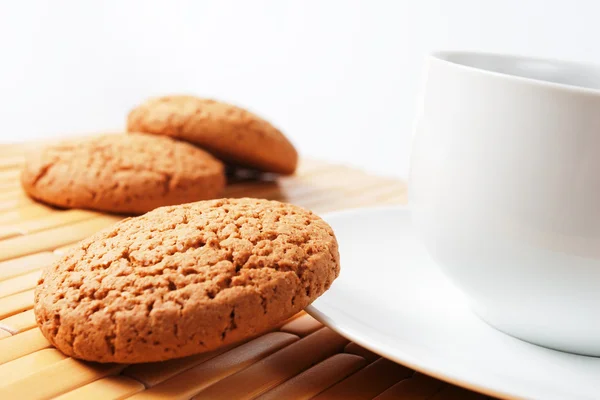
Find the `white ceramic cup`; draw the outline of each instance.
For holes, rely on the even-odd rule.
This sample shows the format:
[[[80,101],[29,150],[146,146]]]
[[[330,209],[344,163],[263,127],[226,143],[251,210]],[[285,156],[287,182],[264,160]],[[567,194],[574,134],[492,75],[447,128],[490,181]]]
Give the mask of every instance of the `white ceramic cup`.
[[[409,183],[409,200],[415,226],[430,253],[445,273],[466,295],[475,313],[492,326],[515,337],[550,348],[581,354],[600,356],[600,68],[564,62],[469,52],[440,52],[429,57],[425,85],[414,136]]]

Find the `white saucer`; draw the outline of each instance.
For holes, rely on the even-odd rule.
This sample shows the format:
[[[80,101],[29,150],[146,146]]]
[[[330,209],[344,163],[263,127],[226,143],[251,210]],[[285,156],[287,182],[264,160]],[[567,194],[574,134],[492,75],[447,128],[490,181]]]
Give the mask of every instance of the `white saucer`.
[[[413,233],[408,210],[402,207],[387,208],[361,209],[329,214],[324,217],[335,230],[340,246],[342,272],[330,289],[307,309],[311,315],[349,339],[385,357],[437,378],[493,396],[535,399],[600,399],[600,359],[563,353],[523,342],[495,330],[472,314],[462,296],[444,277]]]

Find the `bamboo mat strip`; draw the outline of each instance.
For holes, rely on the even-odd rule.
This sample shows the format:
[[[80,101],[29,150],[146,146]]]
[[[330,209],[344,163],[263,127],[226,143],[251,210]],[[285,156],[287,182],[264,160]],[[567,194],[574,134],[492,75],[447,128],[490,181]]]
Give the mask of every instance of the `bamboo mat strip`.
[[[280,331],[290,333],[302,337],[306,336],[314,332],[323,327],[323,325],[318,321],[311,316],[306,314],[284,325],[280,329]]]
[[[296,198],[311,192],[317,192],[321,190],[324,185],[335,187],[343,184],[340,180],[334,178],[342,176],[344,171],[349,172],[346,168],[339,166],[324,165],[320,167],[312,169],[310,173],[281,178],[275,181],[257,181],[245,182],[227,187],[225,191],[225,197],[241,197],[246,196],[250,193],[257,197],[267,197],[275,195],[280,192],[284,192],[291,197]]]
[[[22,165],[24,161],[24,157],[20,155],[16,155],[18,156],[9,156],[0,158],[0,170],[13,169]]]
[[[13,259],[8,261],[0,262],[0,282],[28,273],[35,270],[38,270],[52,263],[57,257],[57,256],[50,252],[41,252]]]
[[[20,183],[15,181],[0,181],[0,193],[7,191],[10,191],[18,189],[20,187]]]
[[[0,158],[7,158],[15,156],[22,156],[32,149],[37,148],[41,143],[37,141],[35,142],[29,142],[9,143],[0,145]]]
[[[241,400],[254,398],[302,372],[311,366],[342,351],[348,340],[327,328],[323,328],[292,344],[236,374],[223,379],[202,391],[193,399],[237,399]]]
[[[241,346],[245,342],[241,342],[215,351],[188,357],[161,362],[131,365],[123,371],[123,374],[134,378],[143,383],[148,387],[152,387],[182,372],[190,369],[236,347]],[[283,325],[296,319],[297,318],[307,314],[300,312],[280,325]],[[274,335],[269,333],[261,337],[269,340]],[[254,345],[260,347],[261,341],[255,341]]]
[[[0,210],[0,223],[4,224],[16,222],[29,221],[27,220],[38,218],[44,215],[48,215],[56,213],[58,211],[56,209],[40,204],[26,204],[21,207],[4,210]]]
[[[26,197],[22,197],[17,195],[18,196],[11,196],[4,199],[0,201],[0,211],[4,212],[12,210],[17,209],[24,206],[32,206],[32,208],[47,208],[36,203],[32,200]],[[15,193],[10,191],[6,193]]]
[[[26,195],[20,187],[18,188],[1,192],[0,193],[0,202],[2,202],[6,200],[23,199],[26,201]]]
[[[231,349],[232,347],[222,349],[189,357],[159,362],[140,364],[135,364],[128,367],[123,371],[123,375],[131,377],[142,383],[148,388],[152,387],[196,366],[214,358],[223,353]]]
[[[33,309],[28,310],[0,320],[0,329],[4,330],[8,332],[13,335],[36,327],[35,315]]]
[[[35,328],[15,335],[2,340],[0,340],[0,365],[37,351],[50,347],[50,343],[44,338],[41,332],[38,328]]]
[[[449,385],[445,385],[441,390],[431,397],[431,400],[476,400],[481,398],[481,395],[455,386]]]
[[[94,400],[117,399],[124,399],[144,390],[144,385],[137,381],[123,376],[110,376],[95,381],[69,392],[55,398],[55,400]]]
[[[132,397],[132,399],[163,399],[167,398],[175,400],[188,399],[196,393],[218,381],[222,382],[227,377],[282,349],[287,348],[299,338],[290,334],[278,332],[264,335],[229,351],[162,382],[151,388]]]
[[[29,234],[78,222],[102,216],[100,214],[82,210],[69,210],[50,214],[38,218],[26,221],[7,224],[0,226],[0,240],[10,238],[16,236]]]
[[[97,364],[85,363],[69,357],[39,371],[7,384],[0,385],[0,399],[46,399],[54,397],[107,376],[117,374],[126,366],[114,364]]]
[[[258,400],[297,399],[302,400],[308,400],[340,381],[344,379],[361,368],[366,364],[366,360],[359,356],[341,353],[333,356],[325,360],[313,367],[288,380],[264,394],[256,398]]]
[[[0,171],[0,182],[13,182],[18,181],[20,174],[20,170],[15,168],[16,169],[8,169]]]
[[[323,392],[313,399],[320,400],[335,398],[354,400],[360,400],[371,399],[398,382],[411,376],[414,371],[383,358],[380,358],[369,365],[338,384]]]
[[[11,336],[11,334],[7,331],[0,329],[0,340],[3,339],[7,338]]]
[[[47,348],[27,355],[4,364],[0,365],[0,380],[4,385],[18,380],[44,369],[49,366],[66,359],[67,357],[57,350]]]
[[[35,253],[42,251],[53,250],[59,247],[67,244],[76,242],[89,236],[96,232],[113,224],[121,218],[107,215],[87,220],[77,222],[67,226],[63,226],[34,233],[24,236],[14,237],[0,241],[0,261],[6,260]]]
[[[61,256],[65,254],[66,252],[74,247],[74,244],[69,244],[55,249],[53,252],[53,254],[57,256]]]
[[[22,275],[0,282],[0,299],[16,294],[26,291],[35,287],[41,275],[41,271],[39,270]]]
[[[26,310],[33,308],[34,290],[29,290],[27,291],[11,295],[0,299],[0,320],[6,318]]]
[[[353,342],[351,342],[345,347],[344,351],[347,353],[354,354],[360,356],[364,358],[370,363],[378,359],[379,357],[378,355],[360,346]]]
[[[42,205],[36,204],[32,204],[31,205],[27,205],[15,209],[0,211],[0,224],[6,224],[13,223],[22,222],[48,215],[55,214],[57,210]]]
[[[375,400],[386,400],[409,399],[429,399],[447,385],[445,383],[418,373],[416,373],[411,377],[397,383],[376,397]]]

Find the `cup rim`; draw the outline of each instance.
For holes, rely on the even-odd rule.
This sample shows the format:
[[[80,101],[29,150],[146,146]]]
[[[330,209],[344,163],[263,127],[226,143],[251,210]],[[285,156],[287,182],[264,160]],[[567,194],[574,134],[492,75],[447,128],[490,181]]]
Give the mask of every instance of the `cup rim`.
[[[523,55],[515,53],[489,52],[483,51],[461,50],[436,50],[429,53],[428,58],[437,62],[444,63],[456,68],[474,73],[494,76],[499,78],[520,81],[524,83],[541,86],[551,89],[555,89],[596,96],[600,95],[600,88],[595,88],[565,83],[561,83],[537,78],[527,77],[517,75],[474,66],[451,60],[449,56],[464,56],[485,57],[516,61],[541,62],[575,69],[590,70],[596,70],[600,77],[600,65],[595,63],[579,62],[563,59]]]

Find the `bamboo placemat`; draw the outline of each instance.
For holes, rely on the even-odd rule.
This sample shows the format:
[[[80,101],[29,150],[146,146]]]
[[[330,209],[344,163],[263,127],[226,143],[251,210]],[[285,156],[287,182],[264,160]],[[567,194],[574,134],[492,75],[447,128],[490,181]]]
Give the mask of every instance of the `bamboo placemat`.
[[[34,202],[22,192],[18,178],[23,156],[28,145],[0,145],[0,399],[120,399],[125,398],[146,399],[374,399],[481,399],[486,397],[431,378],[380,357],[348,341],[303,312],[288,320],[271,333],[219,351],[165,362],[136,365],[92,364],[66,357],[48,343],[35,325],[33,310],[33,290],[42,268],[79,240],[117,221],[121,217],[80,210],[57,210]],[[253,181],[241,179],[230,185],[225,193],[227,197],[259,197],[291,202],[311,209],[318,213],[353,207],[383,204],[400,204],[405,202],[405,186],[397,180],[374,176],[352,168],[304,159],[296,176]]]

